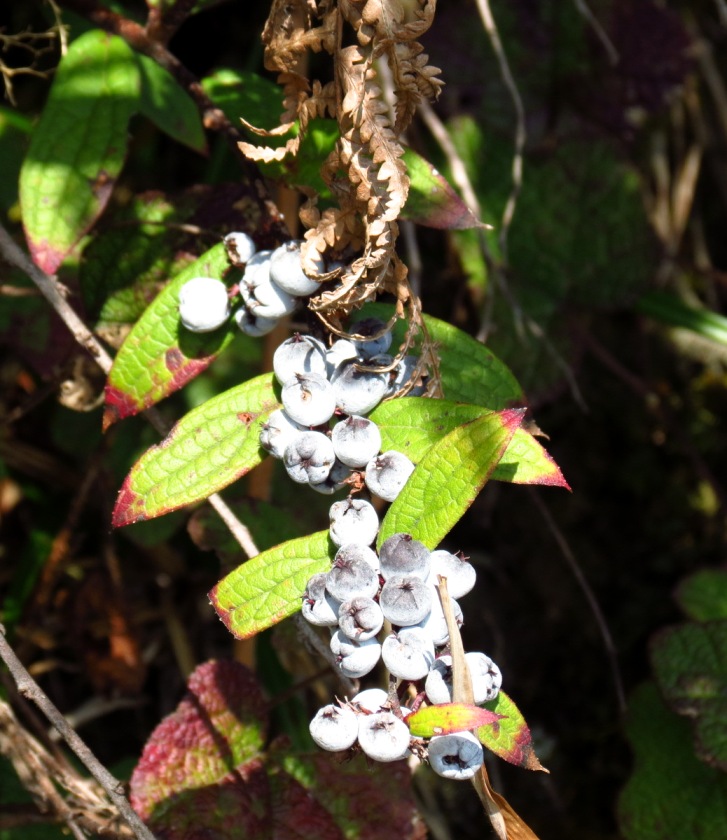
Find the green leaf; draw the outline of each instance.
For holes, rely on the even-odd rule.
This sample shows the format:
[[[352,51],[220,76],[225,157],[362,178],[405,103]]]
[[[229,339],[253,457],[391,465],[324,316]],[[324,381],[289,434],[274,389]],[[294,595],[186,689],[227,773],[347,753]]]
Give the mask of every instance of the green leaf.
[[[422,225],[440,229],[462,229],[484,227],[455,191],[443,175],[430,163],[410,148],[406,148],[402,158],[406,166],[410,181],[409,193],[402,213],[403,217]]]
[[[704,338],[723,344],[727,344],[727,318],[713,311],[707,309],[688,306],[675,295],[660,291],[651,291],[640,298],[636,306],[637,310],[650,317],[670,326],[687,329]]]
[[[502,457],[490,476],[490,480],[508,481],[517,484],[532,484],[570,488],[559,467],[553,459],[537,440],[529,432],[522,428],[517,428]]]
[[[329,185],[324,181],[320,173],[322,165],[335,146],[340,134],[337,122],[331,119],[313,118],[309,123],[297,154],[283,164],[270,164],[271,171],[279,170],[277,176],[290,186],[304,186],[316,191],[319,196],[319,206],[324,207],[332,198]]]
[[[208,251],[173,279],[152,302],[127,337],[115,358],[105,390],[104,428],[119,420],[144,410],[180,388],[204,370],[232,340],[236,332],[232,319],[212,333],[192,333],[181,326],[178,310],[180,289],[186,281],[197,276],[206,276],[225,279],[226,272],[231,272],[224,246],[221,242]]]
[[[12,641],[16,626],[21,619],[24,609],[36,586],[38,580],[52,550],[53,538],[43,530],[32,530],[23,550],[17,570],[11,578],[0,608],[0,621],[4,626],[8,638]]]
[[[634,750],[635,764],[632,776],[621,794],[618,804],[618,818],[622,833],[627,840],[723,840],[727,823],[727,775],[698,761],[693,753],[688,723],[677,718],[665,707],[654,685],[649,683],[640,686],[630,700],[626,725],[626,734]]]
[[[201,153],[206,153],[207,145],[200,113],[195,103],[186,91],[169,72],[147,56],[137,54],[141,80],[141,90],[140,111],[161,130],[177,141]]]
[[[378,545],[394,533],[409,533],[433,550],[470,506],[486,482],[523,418],[524,410],[514,409],[485,415],[453,430],[438,441],[421,460],[384,518],[378,538]]]
[[[478,706],[461,703],[444,703],[436,705],[423,707],[407,717],[405,721],[413,737],[429,738],[433,736],[473,729],[490,725],[499,719],[499,715]]]
[[[284,110],[282,89],[273,82],[255,73],[224,68],[220,68],[202,80],[203,90],[235,126],[240,126],[240,119],[244,118],[248,123],[258,128],[273,129],[279,125],[280,117]],[[285,138],[271,137],[262,139],[253,134],[257,142],[263,140],[267,144],[272,146],[285,144]]]
[[[523,716],[511,698],[501,690],[495,700],[483,704],[483,708],[497,714],[500,718],[491,724],[479,728],[476,734],[483,746],[501,758],[508,762],[530,770],[544,770],[533,749],[531,734]]]
[[[727,571],[720,569],[704,569],[695,573],[681,582],[676,593],[676,599],[682,609],[688,617],[695,621],[701,622],[727,618]]]
[[[159,292],[161,283],[166,280],[175,265],[175,245],[184,235],[161,224],[180,219],[179,208],[166,198],[156,193],[139,196],[126,208],[115,216],[111,227],[95,236],[84,249],[80,268],[79,279],[86,309],[100,324],[134,324]]]
[[[328,531],[321,531],[308,536],[289,541],[262,553],[244,563],[220,581],[209,593],[209,598],[223,623],[236,638],[248,638],[297,612],[308,581],[312,575],[330,570],[335,547],[331,543]]]
[[[32,257],[41,270],[52,273],[104,210],[122,166],[127,151],[127,125],[130,117],[139,107],[140,83],[138,66],[132,51],[121,38],[93,29],[72,42],[60,63],[41,117],[32,135],[29,149],[21,171],[20,194],[25,229]]]
[[[689,623],[663,629],[653,640],[651,651],[652,665],[657,682],[669,706],[677,713],[689,717],[693,723],[697,757],[712,766],[727,770],[727,620],[699,624]]]
[[[415,463],[419,462],[435,443],[457,427],[490,413],[487,409],[481,406],[456,403],[446,400],[417,397],[403,397],[381,403],[369,416],[379,427],[382,438],[382,452],[393,448],[405,454]]]
[[[395,449],[404,453],[417,464],[435,442],[458,426],[485,415],[488,411],[481,406],[417,397],[404,397],[382,403],[368,416],[378,424],[382,437],[382,450]],[[569,487],[556,463],[533,436],[520,427],[515,432],[501,459],[490,476],[490,480],[499,480],[522,484],[538,484],[565,487]]]
[[[439,346],[441,380],[445,398],[452,401],[480,405],[496,411],[524,401],[522,389],[509,368],[484,345],[451,324],[434,317],[423,315],[431,340]],[[378,317],[386,321],[394,314],[393,305],[373,303],[362,308],[362,317]],[[407,324],[401,319],[394,327],[392,348],[399,347],[404,339]]]
[[[119,493],[113,514],[112,525],[117,527],[152,518],[206,498],[244,475],[259,463],[265,455],[259,444],[260,425],[279,404],[274,394],[272,374],[260,376],[217,396],[190,412],[176,424],[164,440],[146,451],[127,476]]]

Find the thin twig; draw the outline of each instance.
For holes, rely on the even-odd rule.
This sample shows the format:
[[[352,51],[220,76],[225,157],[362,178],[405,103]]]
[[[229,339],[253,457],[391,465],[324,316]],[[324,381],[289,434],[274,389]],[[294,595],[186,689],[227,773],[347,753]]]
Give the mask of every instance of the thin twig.
[[[418,112],[432,135],[446,156],[453,180],[462,194],[464,200],[478,220],[481,218],[481,207],[464,162],[458,152],[446,127],[428,102],[423,101],[419,104]]]
[[[523,154],[526,141],[525,111],[520,93],[512,73],[488,0],[476,0],[483,26],[489,39],[498,63],[503,82],[509,93],[515,110],[516,120],[512,166],[512,188],[503,211],[499,236],[499,242],[503,258],[507,264],[508,244],[508,232],[514,216],[522,184]]]
[[[4,227],[0,223],[0,254],[6,261],[26,274],[38,287],[70,330],[78,344],[84,348],[107,375],[111,368],[112,360],[106,350],[79,317],[60,291],[58,281],[35,266],[13,239]]]
[[[207,498],[210,504],[218,514],[249,559],[257,555],[259,551],[248,528],[243,524],[226,503],[219,494],[214,494]]]
[[[627,707],[624,689],[618,663],[617,651],[607,623],[593,591],[585,577],[570,546],[538,492],[532,488],[529,488],[531,499],[540,513],[557,544],[570,570],[584,595],[598,626],[612,673],[612,677],[620,714],[624,714]]]
[[[124,819],[140,840],[154,840],[154,836],[131,806],[123,793],[123,786],[98,760],[85,743],[71,727],[61,713],[31,676],[17,657],[5,638],[4,628],[0,624],[0,656],[10,672],[21,694],[33,701],[57,730],[79,759],[105,791]]]
[[[608,57],[610,63],[614,66],[618,64],[620,60],[619,54],[604,28],[593,12],[584,0],[574,0],[574,5],[578,11],[592,28],[596,36],[601,43]]]
[[[39,288],[68,327],[75,339],[92,356],[107,377],[112,367],[111,357],[61,293],[60,285],[55,277],[48,275],[36,266],[32,262],[15,242],[5,228],[0,223],[0,256],[26,274]],[[248,557],[256,556],[258,551],[249,531],[230,509],[217,493],[207,499],[223,520]],[[166,435],[169,429],[155,409],[149,409],[145,414],[150,423],[162,434]]]

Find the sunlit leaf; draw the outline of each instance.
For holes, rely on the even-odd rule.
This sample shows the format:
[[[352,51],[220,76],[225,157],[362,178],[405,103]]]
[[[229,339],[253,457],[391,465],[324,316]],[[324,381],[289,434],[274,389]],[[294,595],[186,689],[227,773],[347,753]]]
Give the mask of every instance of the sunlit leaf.
[[[495,410],[522,403],[523,395],[520,385],[508,367],[484,345],[456,327],[442,320],[425,315],[424,318],[431,340],[437,344],[440,358],[440,374],[445,398],[451,401],[480,405]],[[362,311],[364,317],[379,317],[386,322],[393,314],[393,305],[375,303],[366,305]],[[402,319],[394,325],[392,349],[398,348],[404,340],[406,325]]]
[[[289,541],[262,553],[244,563],[220,581],[209,593],[210,600],[228,630],[238,638],[247,638],[275,624],[299,610],[307,582],[312,575],[330,570],[335,548],[330,540],[328,531],[321,531],[308,536]]]
[[[57,70],[46,105],[31,137],[30,146],[21,171],[20,196],[27,239],[34,261],[44,271],[52,273],[103,211],[121,169],[127,150],[127,127],[130,116],[138,109],[140,98],[140,74],[133,52],[122,39],[99,30],[92,30],[72,41]]]
[[[118,527],[164,514],[185,505],[202,500],[243,476],[259,463],[265,454],[259,444],[260,427],[270,413],[279,406],[273,388],[273,375],[269,374],[258,377],[219,395],[190,412],[176,424],[163,441],[147,450],[128,474],[119,493],[113,514],[113,526]]]
[[[687,305],[675,295],[661,291],[651,291],[638,300],[637,309],[644,314],[667,325],[690,330],[700,336],[722,344],[727,344],[727,319],[718,313],[705,308],[699,308]]]
[[[421,708],[407,717],[406,722],[413,737],[429,738],[435,735],[440,735],[483,727],[498,721],[499,715],[479,706],[460,703],[446,703]]]
[[[500,690],[496,699],[483,705],[483,708],[500,715],[500,719],[490,725],[479,728],[476,734],[485,747],[509,763],[532,770],[544,770],[533,749],[531,733],[521,713],[510,697]]]
[[[571,489],[557,464],[535,437],[525,429],[517,428],[502,457],[490,476],[490,480],[497,480],[511,482],[517,484],[533,484],[559,487]]]
[[[382,437],[382,451],[393,449],[403,452],[415,463],[421,460],[432,445],[456,427],[489,413],[483,406],[417,397],[404,397],[382,403],[368,416],[378,424]],[[502,457],[490,476],[490,480],[499,480],[522,484],[538,484],[565,487],[569,487],[558,466],[534,437],[524,429],[519,428],[515,432]]]
[[[430,548],[435,548],[474,501],[501,457],[516,429],[522,421],[524,410],[513,409],[497,413],[493,412],[456,428],[433,445],[419,463],[386,515],[380,529],[378,545],[394,533],[409,533]]]

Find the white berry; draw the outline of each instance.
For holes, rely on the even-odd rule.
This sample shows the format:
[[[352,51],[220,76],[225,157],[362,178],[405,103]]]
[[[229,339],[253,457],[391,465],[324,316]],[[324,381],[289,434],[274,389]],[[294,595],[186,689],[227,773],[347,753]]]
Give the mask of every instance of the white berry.
[[[430,765],[437,774],[449,779],[460,780],[471,779],[483,764],[484,758],[482,745],[471,732],[465,731],[451,734],[432,737],[429,744],[428,753]]]
[[[343,708],[330,704],[318,711],[309,726],[311,736],[318,746],[329,751],[339,751],[347,749],[355,743],[358,733],[358,716],[350,708]]]
[[[405,723],[390,712],[386,711],[375,714],[360,716],[358,736],[361,748],[369,757],[377,761],[384,762],[396,761],[405,757],[409,748],[410,736],[409,730]]]
[[[271,280],[284,291],[290,295],[298,297],[306,296],[318,291],[320,287],[317,281],[308,277],[303,271],[301,261],[301,241],[291,241],[280,246],[274,250],[271,257],[270,274]],[[323,264],[321,259],[320,264],[321,273],[323,270]]]
[[[236,266],[242,266],[248,263],[255,253],[257,249],[254,242],[250,236],[243,232],[230,232],[225,236],[223,240],[228,257],[231,263]]]
[[[190,331],[200,333],[210,332],[220,327],[227,319],[229,315],[229,299],[227,289],[224,283],[220,280],[208,277],[196,277],[184,283],[179,292],[179,314],[183,325]]]

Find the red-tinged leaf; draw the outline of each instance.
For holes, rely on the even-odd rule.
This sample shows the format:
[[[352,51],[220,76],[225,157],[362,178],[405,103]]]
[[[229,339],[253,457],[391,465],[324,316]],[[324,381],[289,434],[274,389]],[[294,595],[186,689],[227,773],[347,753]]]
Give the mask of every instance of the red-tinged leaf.
[[[489,411],[482,406],[454,402],[442,399],[433,400],[421,397],[406,397],[383,402],[369,416],[376,422],[382,434],[382,450],[395,449],[404,453],[415,463],[421,460],[432,445],[455,428],[485,415]],[[539,484],[569,488],[557,464],[534,437],[524,429],[518,428],[515,432],[500,460],[490,476],[490,480],[498,480],[521,484]]]
[[[113,513],[112,525],[118,527],[152,518],[206,498],[244,475],[259,463],[265,455],[259,444],[260,427],[270,413],[279,406],[273,387],[273,374],[267,374],[251,380],[212,399],[190,412],[177,423],[161,443],[150,448],[134,466],[122,485]]]
[[[129,119],[140,104],[140,74],[132,50],[121,38],[98,30],[90,30],[73,41],[61,60],[41,117],[31,136],[30,146],[21,170],[20,193],[25,231],[34,262],[47,273],[53,273],[105,208],[123,164],[127,148],[127,128]]]
[[[500,691],[496,699],[483,705],[483,708],[499,715],[501,719],[487,726],[479,728],[476,734],[483,745],[501,758],[508,762],[527,769],[548,772],[540,763],[533,749],[531,733],[520,711],[508,695]]]
[[[335,547],[330,540],[327,530],[289,541],[258,555],[240,566],[220,581],[209,593],[209,598],[220,618],[231,633],[238,638],[248,638],[293,614],[301,607],[301,599],[308,580],[314,574],[330,570]]]
[[[106,386],[105,397],[104,428],[119,420],[148,408],[180,388],[204,370],[233,339],[236,329],[232,321],[211,333],[192,333],[181,325],[178,312],[179,292],[184,283],[197,276],[207,276],[221,279],[230,269],[224,246],[220,243],[208,251],[173,279],[157,296],[132,329],[116,356]]]
[[[412,150],[407,148],[404,153],[403,157],[410,180],[410,187],[406,203],[402,212],[402,217],[428,227],[440,229],[465,229],[485,226],[472,212],[441,173],[429,162]]]
[[[329,754],[291,755],[282,741],[275,742],[269,755],[261,751],[266,739],[268,709],[252,673],[241,664],[230,662],[212,662],[199,666],[189,679],[189,691],[174,713],[161,722],[148,741],[130,782],[131,803],[160,840],[297,840],[329,840],[425,840],[424,827],[416,820],[409,769],[404,761],[378,767],[374,774],[361,756],[342,765]]]
[[[499,412],[491,412],[453,429],[430,448],[421,460],[389,510],[382,523],[378,538],[378,545],[394,533],[409,533],[432,549],[437,546],[474,501],[497,464],[524,416],[524,409],[511,409]]]
[[[290,755],[279,760],[288,773],[309,790],[334,818],[343,831],[346,840],[426,840],[426,829],[416,813],[412,794],[411,773],[405,760],[384,764],[378,764],[372,769],[365,756],[359,755],[342,763],[329,753],[321,752],[311,756]],[[305,834],[301,832],[297,838],[315,838],[316,834]]]
[[[268,707],[252,673],[237,663],[212,661],[199,666],[189,678],[187,694],[175,711],[156,726],[131,777],[131,794],[133,806],[145,820],[155,821],[155,813],[162,815],[170,808],[170,800],[185,791],[219,784],[231,773],[245,767],[245,780],[254,780],[261,768],[261,753],[266,741]]]
[[[544,485],[571,489],[557,464],[535,437],[523,428],[516,430],[503,455],[490,476],[490,480],[505,481],[518,484]]]
[[[268,709],[254,676],[244,666],[231,662],[209,662],[199,666],[189,679],[189,692],[175,711],[158,726],[147,743],[131,780],[131,800],[134,807],[157,835],[168,840],[187,840],[192,837],[223,837],[227,840],[288,840],[301,827],[311,836],[332,840],[343,840],[343,836],[329,813],[297,781],[273,768],[271,775],[262,751],[265,742]]]
[[[433,736],[471,730],[491,724],[503,716],[487,709],[463,703],[446,703],[421,708],[407,717],[406,722],[413,737],[429,738]]]

